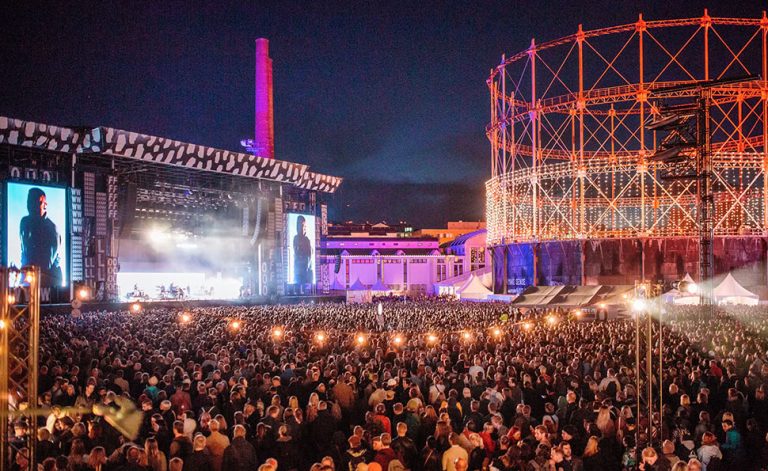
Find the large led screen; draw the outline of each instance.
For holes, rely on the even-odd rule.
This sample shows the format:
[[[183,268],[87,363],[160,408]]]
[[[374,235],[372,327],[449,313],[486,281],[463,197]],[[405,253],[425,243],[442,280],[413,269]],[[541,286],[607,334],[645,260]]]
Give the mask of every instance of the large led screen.
[[[315,216],[303,214],[287,213],[286,231],[288,239],[288,284],[304,285],[315,283],[315,269],[314,265],[315,253]]]
[[[6,217],[6,229],[7,265],[19,267],[30,265],[40,266],[41,278],[40,283],[42,287],[67,286],[68,255],[67,222],[67,189],[57,187],[10,182],[7,184]]]

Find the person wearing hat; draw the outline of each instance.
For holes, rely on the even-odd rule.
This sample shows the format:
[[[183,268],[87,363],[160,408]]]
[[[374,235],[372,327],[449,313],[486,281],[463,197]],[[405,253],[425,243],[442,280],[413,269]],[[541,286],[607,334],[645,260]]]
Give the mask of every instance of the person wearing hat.
[[[576,426],[570,424],[563,427],[561,431],[561,436],[562,442],[566,442],[570,444],[572,449],[573,453],[579,456],[583,453],[583,451],[585,444],[580,435]]]

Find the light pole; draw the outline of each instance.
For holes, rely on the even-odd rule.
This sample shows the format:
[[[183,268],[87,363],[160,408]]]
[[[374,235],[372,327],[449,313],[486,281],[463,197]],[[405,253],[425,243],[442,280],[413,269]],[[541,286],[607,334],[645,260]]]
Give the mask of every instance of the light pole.
[[[654,374],[653,341],[653,312],[658,313],[659,317],[658,363],[659,367],[657,379],[658,383],[659,415],[663,414],[663,384],[662,380],[663,368],[663,341],[660,303],[661,285],[649,282],[645,281],[635,283],[634,296],[631,306],[635,319],[635,351],[637,403],[636,408],[637,413],[636,444],[640,443],[640,434],[642,430],[640,426],[640,421],[642,410],[643,389],[645,389],[646,413],[648,424],[646,431],[648,439],[648,445],[652,444],[654,404],[653,378]],[[642,361],[642,346],[645,346],[645,376],[641,375]],[[645,342],[640,341],[643,332],[641,315],[645,315]]]

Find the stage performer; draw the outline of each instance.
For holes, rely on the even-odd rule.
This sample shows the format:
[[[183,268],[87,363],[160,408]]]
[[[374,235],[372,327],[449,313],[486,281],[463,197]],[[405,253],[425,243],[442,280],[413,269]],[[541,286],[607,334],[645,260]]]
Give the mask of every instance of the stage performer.
[[[44,191],[36,187],[29,190],[27,200],[28,215],[23,217],[20,222],[21,258],[21,264],[40,266],[41,276],[40,284],[44,287],[60,285],[62,280],[62,272],[59,259],[59,249],[61,238],[57,230],[55,223],[48,218],[47,207],[47,198]]]
[[[302,216],[298,216],[297,221],[296,234],[293,240],[295,283],[303,290],[303,286],[312,282],[312,247],[309,239],[306,234],[306,219]]]

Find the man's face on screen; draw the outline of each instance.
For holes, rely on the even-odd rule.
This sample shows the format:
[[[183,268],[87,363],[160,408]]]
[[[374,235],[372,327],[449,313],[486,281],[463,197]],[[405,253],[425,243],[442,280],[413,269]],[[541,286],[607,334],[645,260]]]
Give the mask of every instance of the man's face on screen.
[[[39,216],[44,218],[47,212],[47,199],[45,195],[41,195],[38,200],[39,204]]]

